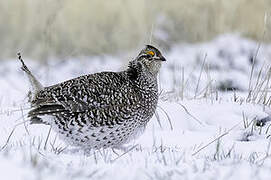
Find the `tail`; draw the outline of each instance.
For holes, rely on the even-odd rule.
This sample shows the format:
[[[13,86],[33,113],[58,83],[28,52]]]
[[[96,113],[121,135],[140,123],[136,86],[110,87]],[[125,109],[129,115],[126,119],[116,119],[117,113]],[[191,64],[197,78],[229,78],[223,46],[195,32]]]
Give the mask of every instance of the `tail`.
[[[25,64],[20,53],[17,53],[19,61],[20,60],[22,64],[21,70],[22,69],[27,75],[28,79],[30,83],[30,84],[29,101],[32,102],[35,98],[38,92],[44,89],[44,87],[42,85],[31,72]]]
[[[62,105],[52,104],[44,104],[46,105],[42,105],[35,107],[30,111],[29,110],[28,116],[30,119],[30,124],[42,124],[49,125],[51,120],[52,119],[48,120],[46,117],[46,115],[51,115],[55,116],[56,115],[69,113],[67,109],[66,111]]]

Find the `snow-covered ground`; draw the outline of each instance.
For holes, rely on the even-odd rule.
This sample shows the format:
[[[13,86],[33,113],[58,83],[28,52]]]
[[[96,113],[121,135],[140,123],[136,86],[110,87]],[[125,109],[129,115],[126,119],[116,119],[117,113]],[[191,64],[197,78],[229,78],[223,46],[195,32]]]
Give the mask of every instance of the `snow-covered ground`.
[[[52,180],[67,179],[174,179],[270,179],[271,168],[270,147],[270,140],[271,130],[268,122],[262,126],[257,126],[257,121],[268,116],[270,109],[269,79],[270,75],[269,68],[271,60],[271,46],[257,43],[240,37],[236,35],[224,35],[210,42],[195,45],[185,44],[178,44],[165,54],[168,61],[163,66],[159,77],[161,94],[157,112],[150,122],[144,134],[137,140],[130,144],[131,149],[127,152],[120,151],[114,152],[110,149],[93,151],[86,155],[80,149],[66,146],[57,136],[49,127],[42,125],[29,125],[26,118],[27,109],[26,94],[28,87],[18,60],[0,61],[0,179]],[[107,70],[119,71],[122,67],[122,62],[115,58],[109,57],[85,57],[63,61],[59,60],[50,60],[47,65],[42,65],[33,61],[25,59],[27,64],[46,86],[84,74]]]

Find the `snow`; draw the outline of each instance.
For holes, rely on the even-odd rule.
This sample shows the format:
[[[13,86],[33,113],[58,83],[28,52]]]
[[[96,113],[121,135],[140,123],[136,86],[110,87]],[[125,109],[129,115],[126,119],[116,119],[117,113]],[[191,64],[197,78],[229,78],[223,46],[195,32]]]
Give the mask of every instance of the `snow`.
[[[56,133],[52,132],[48,135],[50,127],[42,125],[29,125],[26,118],[28,107],[26,100],[26,94],[28,87],[18,61],[12,60],[1,61],[0,72],[0,149],[0,179],[30,180],[39,179],[43,180],[62,179],[167,179],[270,179],[271,160],[270,155],[270,134],[269,121],[262,127],[255,126],[256,121],[267,117],[271,111],[268,105],[258,97],[252,101],[248,99],[248,90],[252,65],[250,58],[255,56],[259,43],[233,35],[225,35],[206,43],[196,44],[177,44],[165,55],[168,61],[163,65],[159,78],[161,93],[156,115],[150,121],[143,135],[128,145],[129,151],[125,152],[118,150],[114,152],[110,149],[96,151],[84,152],[77,148],[68,146],[58,138]],[[60,60],[52,59],[46,64],[41,64],[25,58],[27,64],[45,85],[51,85],[80,75],[102,71],[117,71],[123,68],[122,63],[117,57],[103,56],[105,57],[81,57],[77,59]],[[267,77],[268,67],[268,60],[271,56],[271,45],[261,44],[256,59],[251,83],[253,87],[265,88],[269,89],[269,83],[265,86],[255,86],[256,80],[262,67],[264,67],[263,72],[260,78],[261,82]],[[227,87],[229,81],[236,91],[221,89],[217,90],[222,83]],[[269,90],[265,96],[270,97]]]
[[[187,44],[180,44],[173,46],[171,50],[167,55],[167,59],[171,60],[166,64],[171,71],[162,72],[161,77],[164,82],[164,87],[168,90],[173,90],[176,83],[172,82],[176,79],[180,79],[182,75],[181,68],[184,68],[185,74],[185,81],[190,81],[186,87],[187,90],[195,89],[202,65],[204,65],[200,86],[206,85],[211,79],[214,80],[213,85],[215,87],[221,88],[223,84],[231,83],[234,89],[245,91],[248,87],[253,59],[255,60],[254,73],[255,77],[262,68],[267,71],[269,65],[267,61],[271,59],[271,45],[262,44],[241,38],[237,35],[225,35],[219,37],[208,43],[195,44],[191,45]]]

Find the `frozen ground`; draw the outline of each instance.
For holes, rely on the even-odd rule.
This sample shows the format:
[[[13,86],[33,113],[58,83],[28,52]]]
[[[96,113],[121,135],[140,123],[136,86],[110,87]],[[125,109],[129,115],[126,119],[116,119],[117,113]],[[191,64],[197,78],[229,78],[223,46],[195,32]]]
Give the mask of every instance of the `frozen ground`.
[[[270,179],[271,168],[270,145],[270,137],[271,133],[268,122],[261,127],[256,125],[258,120],[268,116],[270,109],[269,79],[270,77],[269,64],[271,57],[271,46],[259,44],[233,35],[225,35],[208,43],[193,45],[183,44],[176,45],[165,55],[168,60],[163,67],[159,78],[161,93],[159,104],[156,115],[151,120],[144,134],[136,141],[131,143],[131,150],[125,153],[121,151],[114,152],[110,149],[90,152],[87,156],[80,150],[72,147],[68,147],[57,138],[57,134],[52,131],[48,137],[50,128],[42,125],[29,126],[25,118],[28,108],[26,101],[27,84],[17,61],[1,61],[0,72],[0,111],[0,179],[52,180],[57,179],[159,179],[249,179]],[[24,60],[44,84],[48,85],[80,75],[105,70],[112,70],[117,71],[122,68],[122,63],[115,58],[109,57],[83,57],[76,60],[52,60],[45,66],[26,59]],[[253,72],[251,77],[252,64],[254,64]]]

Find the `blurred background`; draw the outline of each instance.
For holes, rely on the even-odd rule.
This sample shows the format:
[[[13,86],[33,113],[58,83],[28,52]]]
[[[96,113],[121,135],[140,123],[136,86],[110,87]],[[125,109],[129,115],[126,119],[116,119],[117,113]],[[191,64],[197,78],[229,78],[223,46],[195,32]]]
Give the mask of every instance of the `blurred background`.
[[[172,0],[168,1],[160,0],[116,0],[112,1],[108,0],[22,0],[0,0],[0,60],[16,57],[16,52],[19,51],[23,52],[24,56],[36,60],[44,61],[51,57],[60,58],[82,56],[89,56],[105,54],[116,55],[132,51],[141,48],[144,44],[151,43],[156,45],[166,50],[170,50],[172,46],[177,43],[193,43],[207,41],[212,39],[221,34],[228,33],[237,33],[244,37],[258,41],[270,43],[271,39],[271,0]]]

